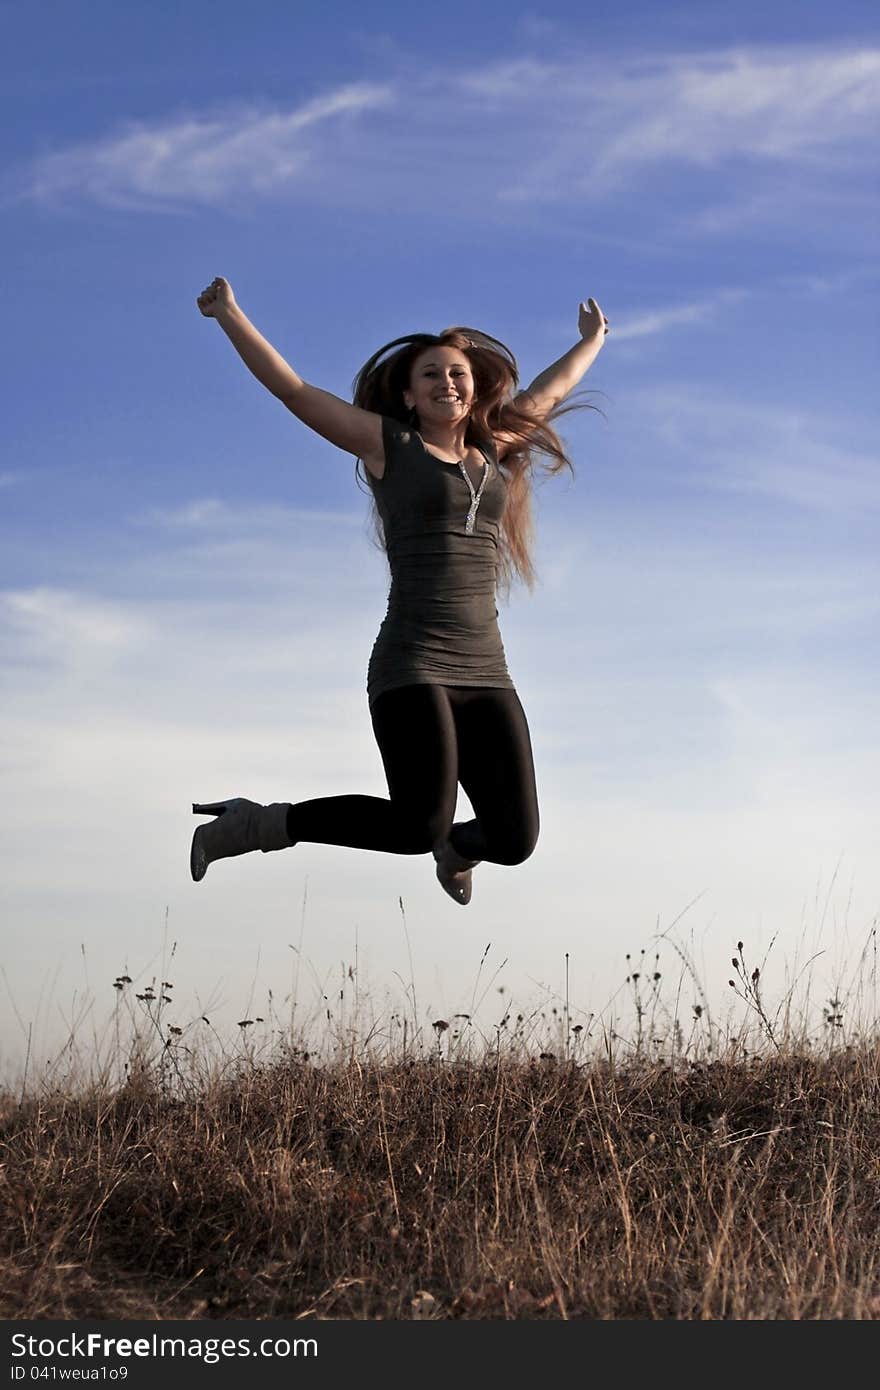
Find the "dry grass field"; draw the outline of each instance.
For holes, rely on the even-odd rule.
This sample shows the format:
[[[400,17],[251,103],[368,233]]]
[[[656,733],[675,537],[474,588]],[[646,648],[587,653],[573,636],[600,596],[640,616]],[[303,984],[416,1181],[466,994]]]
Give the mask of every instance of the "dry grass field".
[[[676,1022],[656,1046],[657,987],[649,974],[629,979],[636,1019],[630,1041],[571,1024],[567,1007],[549,1021],[556,1033],[538,1043],[521,1016],[501,1019],[493,1038],[477,1039],[467,1020],[440,1020],[393,1043],[340,1035],[324,1057],[280,1042],[263,1051],[244,1041],[238,1053],[209,1057],[161,1022],[161,996],[138,1001],[148,1025],[116,1039],[123,1075],[48,1077],[3,1100],[0,1127],[0,1316],[5,1318],[566,1319],[859,1319],[880,1316],[880,1050],[870,1029],[853,1038],[830,1000],[818,1037],[794,1036],[784,1014],[764,1008],[758,980],[738,951],[732,968],[747,1020],[736,1035],[710,1032],[701,1004],[689,1005],[689,1032]]]

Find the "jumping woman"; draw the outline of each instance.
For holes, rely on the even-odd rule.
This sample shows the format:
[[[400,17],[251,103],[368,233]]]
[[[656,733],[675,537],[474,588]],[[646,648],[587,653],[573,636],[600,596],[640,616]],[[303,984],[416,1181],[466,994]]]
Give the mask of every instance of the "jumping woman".
[[[515,574],[531,588],[531,480],[536,454],[545,455],[551,475],[572,464],[550,421],[576,405],[562,406],[602,348],[609,324],[593,298],[579,306],[579,341],[519,394],[517,362],[505,345],[484,333],[461,327],[397,338],[372,356],[355,379],[353,404],[303,381],[254,327],[236,303],[229,281],[218,277],[196,300],[202,315],[216,319],[253,375],[303,423],[357,460],[364,465],[391,574],[387,612],[372,650],[366,681],[371,720],[387,779],[389,799],[353,794],[265,806],[240,798],[193,806],[193,813],[216,817],[195,829],[190,872],[198,882],[213,861],[255,850],[274,851],[302,841],[413,855],[432,853],[442,888],[459,904],[470,902],[473,870],[481,860],[506,865],[520,864],[533,852],[540,820],[528,724],[507,666],[497,619],[496,590]],[[470,800],[475,819],[452,823],[459,782]]]

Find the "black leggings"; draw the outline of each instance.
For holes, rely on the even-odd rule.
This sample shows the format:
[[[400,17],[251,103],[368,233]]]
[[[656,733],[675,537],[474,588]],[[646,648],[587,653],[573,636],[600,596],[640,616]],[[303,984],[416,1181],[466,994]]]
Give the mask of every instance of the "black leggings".
[[[532,853],[538,837],[539,817],[530,738],[526,718],[515,689],[416,684],[387,691],[374,700],[371,719],[384,766],[390,799],[350,794],[292,804],[288,816],[288,833],[293,841],[330,844],[402,854],[426,854],[448,837],[454,849],[464,858],[510,865],[521,863]],[[476,819],[453,823],[459,781],[471,802]]]

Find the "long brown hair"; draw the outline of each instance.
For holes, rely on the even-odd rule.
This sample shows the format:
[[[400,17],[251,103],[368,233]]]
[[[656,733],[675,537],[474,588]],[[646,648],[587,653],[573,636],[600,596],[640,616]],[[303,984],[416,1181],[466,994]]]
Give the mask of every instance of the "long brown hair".
[[[476,398],[466,428],[465,443],[492,444],[495,434],[502,431],[515,439],[497,466],[507,485],[507,500],[500,527],[499,589],[507,595],[514,575],[532,589],[537,576],[531,558],[534,533],[532,506],[532,479],[538,454],[546,456],[545,476],[553,476],[566,467],[575,472],[564,445],[549,421],[573,409],[597,408],[579,400],[556,406],[548,416],[541,417],[526,394],[513,398],[520,379],[515,355],[499,340],[477,330],[457,325],[437,334],[417,333],[398,338],[377,350],[359,371],[353,383],[353,404],[413,427],[414,417],[405,405],[403,393],[409,387],[413,361],[431,346],[455,347],[467,357],[472,371]],[[376,543],[385,549],[385,537],[373,494],[372,518]],[[362,460],[358,458],[355,471],[359,480]]]

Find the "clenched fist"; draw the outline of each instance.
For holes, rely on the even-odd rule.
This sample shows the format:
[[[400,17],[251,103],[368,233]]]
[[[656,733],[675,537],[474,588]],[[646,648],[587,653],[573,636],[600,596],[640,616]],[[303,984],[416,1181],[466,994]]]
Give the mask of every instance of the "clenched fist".
[[[203,316],[210,317],[217,317],[220,312],[230,309],[236,305],[231,286],[228,281],[221,277],[216,277],[208,287],[198,296],[197,304]]]

